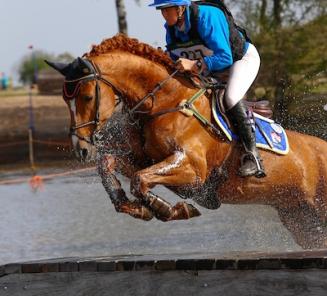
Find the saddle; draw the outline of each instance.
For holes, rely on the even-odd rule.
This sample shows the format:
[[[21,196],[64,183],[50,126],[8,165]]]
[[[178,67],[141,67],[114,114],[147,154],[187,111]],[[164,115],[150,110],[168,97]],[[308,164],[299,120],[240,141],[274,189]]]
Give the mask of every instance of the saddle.
[[[283,127],[276,123],[270,118],[272,115],[272,111],[267,100],[263,101],[253,102],[244,100],[245,104],[247,104],[250,111],[248,115],[255,134],[256,142],[257,147],[277,153],[278,154],[285,155],[289,152],[289,147],[287,135]],[[220,90],[215,92],[211,98],[212,102],[212,112],[215,122],[226,137],[230,141],[234,140],[238,141],[240,136],[234,131],[233,126],[226,115],[224,108],[224,89]]]
[[[245,100],[244,101],[247,106],[251,111],[256,113],[264,117],[268,118],[272,118],[273,112],[271,108],[270,103],[268,100],[255,101],[251,101]]]

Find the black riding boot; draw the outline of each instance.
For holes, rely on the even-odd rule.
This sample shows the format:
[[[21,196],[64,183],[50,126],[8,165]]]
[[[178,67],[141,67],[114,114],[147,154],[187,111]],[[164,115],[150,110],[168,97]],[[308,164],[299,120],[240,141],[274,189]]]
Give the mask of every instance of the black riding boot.
[[[234,127],[234,128],[240,139],[240,141],[243,145],[245,152],[241,157],[241,166],[239,170],[239,176],[245,177],[254,175],[258,178],[264,177],[266,176],[259,153],[256,147],[255,134],[252,127],[248,113],[247,108],[242,100],[231,109],[227,113]]]

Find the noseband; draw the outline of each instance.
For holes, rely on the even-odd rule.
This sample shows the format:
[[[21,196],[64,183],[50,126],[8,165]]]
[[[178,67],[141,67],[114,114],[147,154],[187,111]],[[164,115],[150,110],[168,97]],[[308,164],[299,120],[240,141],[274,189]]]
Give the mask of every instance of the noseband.
[[[101,72],[98,66],[92,61],[84,59],[85,64],[86,63],[91,74],[82,77],[77,79],[71,80],[65,80],[63,87],[63,96],[65,100],[69,101],[74,99],[78,95],[81,85],[86,82],[94,80],[96,82],[95,89],[96,110],[94,119],[90,121],[79,124],[71,125],[69,136],[75,135],[79,140],[82,140],[94,146],[95,140],[95,134],[99,125],[100,121],[100,111],[99,111],[101,96],[99,81],[104,83],[113,89],[118,98],[115,107],[122,101],[123,94],[108,80],[103,77]],[[88,126],[93,124],[95,127],[90,136],[86,137],[82,136],[77,133],[77,130],[84,127]],[[67,88],[70,84],[74,86],[73,92],[70,94]],[[76,122],[75,117],[74,120]]]

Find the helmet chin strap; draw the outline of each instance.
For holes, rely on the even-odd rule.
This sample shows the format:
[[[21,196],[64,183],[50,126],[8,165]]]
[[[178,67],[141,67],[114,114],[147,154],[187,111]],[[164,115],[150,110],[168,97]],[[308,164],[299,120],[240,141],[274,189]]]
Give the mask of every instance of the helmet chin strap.
[[[177,20],[177,26],[180,28],[182,28],[184,24],[184,18],[183,18],[185,10],[186,9],[185,6],[180,6],[178,7],[177,8],[178,17]]]

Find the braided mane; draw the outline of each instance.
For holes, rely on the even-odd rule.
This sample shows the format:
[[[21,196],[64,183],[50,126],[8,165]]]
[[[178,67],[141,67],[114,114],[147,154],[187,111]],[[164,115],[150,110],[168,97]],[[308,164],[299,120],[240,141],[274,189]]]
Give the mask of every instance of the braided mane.
[[[107,53],[114,50],[119,50],[126,51],[139,56],[143,57],[147,59],[158,63],[164,66],[169,69],[175,69],[175,66],[172,60],[164,51],[160,49],[156,49],[149,45],[144,43],[139,42],[136,38],[130,38],[123,34],[118,34],[113,37],[108,39],[103,40],[99,45],[93,45],[91,51],[83,55],[87,57],[92,57]]]

